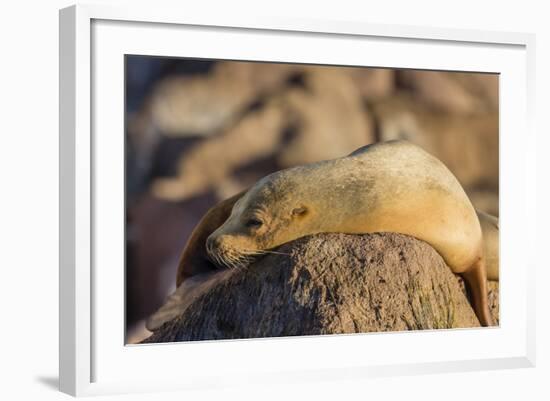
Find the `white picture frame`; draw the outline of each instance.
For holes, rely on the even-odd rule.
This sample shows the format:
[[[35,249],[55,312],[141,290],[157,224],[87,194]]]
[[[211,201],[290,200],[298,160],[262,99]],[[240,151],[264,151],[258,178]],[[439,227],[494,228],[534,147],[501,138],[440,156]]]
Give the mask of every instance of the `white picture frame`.
[[[225,17],[195,14],[186,10],[78,5],[60,11],[60,390],[73,395],[87,395],[244,385],[248,382],[265,383],[352,378],[535,366],[534,315],[534,256],[535,194],[535,137],[531,125],[531,114],[534,109],[534,36],[530,34],[382,25],[345,21],[294,20],[290,18]],[[124,224],[123,187],[123,141],[121,96],[124,90],[121,82],[123,57],[125,53],[160,55],[303,62],[332,64],[495,72],[501,74],[500,102],[501,128],[500,160],[501,188],[501,324],[499,328],[315,337],[247,340],[139,346],[124,346],[122,281],[124,272],[121,232]],[[177,37],[201,40],[200,50],[191,41],[177,42]],[[367,62],[364,53],[349,50],[363,47],[373,55]],[[296,358],[289,367],[288,354]],[[391,346],[393,353],[383,352]]]

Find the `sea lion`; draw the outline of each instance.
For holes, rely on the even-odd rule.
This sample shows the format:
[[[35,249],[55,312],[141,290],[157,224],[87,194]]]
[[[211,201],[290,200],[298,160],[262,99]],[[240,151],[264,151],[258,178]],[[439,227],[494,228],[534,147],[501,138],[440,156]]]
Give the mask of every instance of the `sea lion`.
[[[199,273],[207,273],[217,268],[232,268],[246,266],[256,257],[282,244],[304,236],[324,232],[359,234],[378,232],[395,232],[412,236],[428,243],[440,254],[453,272],[462,275],[471,291],[473,307],[482,325],[487,326],[492,324],[487,302],[487,276],[480,218],[486,223],[492,220],[481,214],[479,219],[469,199],[453,174],[437,159],[420,148],[405,141],[390,141],[362,147],[348,156],[279,171],[263,178],[248,190],[225,201],[210,210],[197,227],[183,253],[178,270],[178,286],[187,278]]]
[[[205,244],[208,237],[227,220],[236,201],[242,197],[245,192],[245,190],[227,199],[220,202],[207,211],[193,230],[189,239],[179,259],[176,281],[177,288],[182,284],[184,280],[196,275],[213,271],[218,269],[208,257],[206,250]]]
[[[499,222],[498,218],[484,212],[477,210],[477,213],[480,223],[482,229],[484,254],[487,276],[488,280],[499,281]]]

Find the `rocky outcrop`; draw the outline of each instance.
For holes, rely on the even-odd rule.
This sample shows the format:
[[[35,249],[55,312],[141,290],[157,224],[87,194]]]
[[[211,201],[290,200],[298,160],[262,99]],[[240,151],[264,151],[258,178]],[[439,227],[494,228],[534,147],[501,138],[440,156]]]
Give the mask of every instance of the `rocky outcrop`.
[[[470,305],[461,279],[454,275],[435,251],[427,243],[394,232],[367,235],[321,234],[300,239],[280,247],[277,252],[257,261],[246,269],[227,270],[204,281],[186,295],[182,293],[178,303],[172,305],[173,318],[158,328],[144,343],[204,340],[392,331],[478,327],[479,323]],[[489,297],[494,320],[498,323],[498,284],[492,283]]]

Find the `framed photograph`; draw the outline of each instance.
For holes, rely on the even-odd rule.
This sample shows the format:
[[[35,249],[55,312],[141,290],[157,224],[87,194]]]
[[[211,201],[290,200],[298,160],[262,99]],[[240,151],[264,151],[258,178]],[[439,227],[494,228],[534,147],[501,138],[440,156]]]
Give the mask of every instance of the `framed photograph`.
[[[534,135],[530,126],[534,81],[534,36],[526,34],[375,25],[369,23],[221,17],[135,8],[119,9],[102,6],[74,6],[60,11],[60,389],[72,395],[83,395],[194,389],[264,383],[352,378],[534,366],[534,284],[532,279],[534,216]]]

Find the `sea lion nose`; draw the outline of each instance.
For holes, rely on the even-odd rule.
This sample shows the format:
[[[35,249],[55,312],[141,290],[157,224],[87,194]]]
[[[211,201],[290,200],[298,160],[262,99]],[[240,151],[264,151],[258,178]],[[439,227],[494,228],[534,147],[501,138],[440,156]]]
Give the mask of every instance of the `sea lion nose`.
[[[211,235],[207,238],[206,243],[206,249],[212,251],[216,249],[220,246],[220,237],[218,236],[215,237]]]

